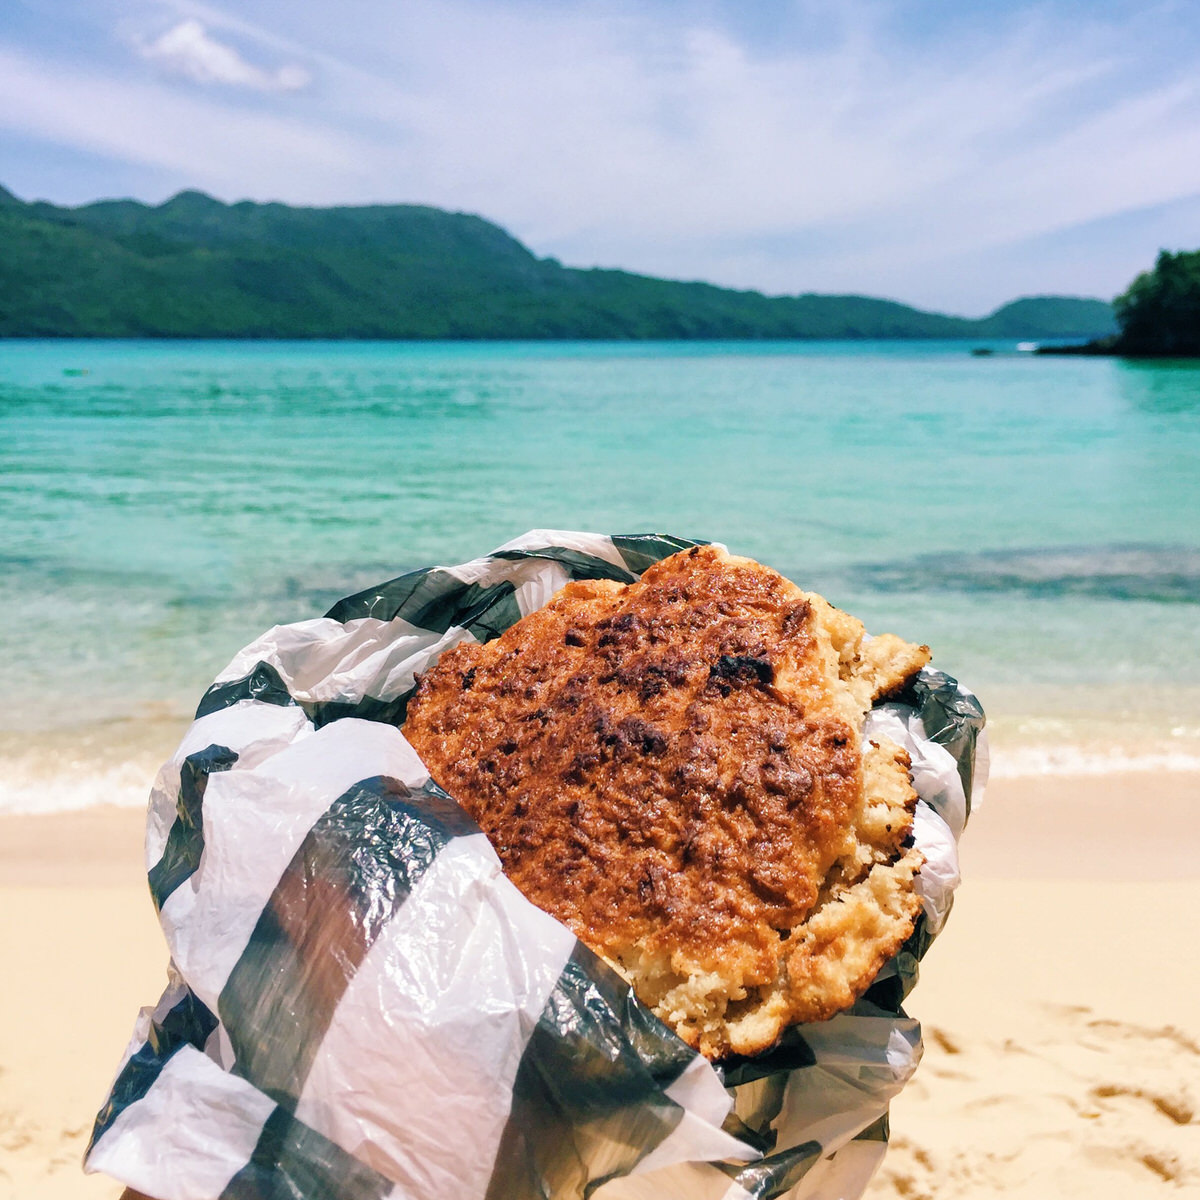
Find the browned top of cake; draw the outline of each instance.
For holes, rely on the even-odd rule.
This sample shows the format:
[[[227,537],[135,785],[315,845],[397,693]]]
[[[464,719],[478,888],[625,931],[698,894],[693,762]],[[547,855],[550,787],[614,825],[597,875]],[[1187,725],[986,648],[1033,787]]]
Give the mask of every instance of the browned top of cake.
[[[862,645],[862,625],[766,567],[702,546],[658,562],[636,583],[574,582],[490,644],[460,644],[423,678],[403,730],[440,784],[463,804],[491,840],[515,885],[631,978],[640,996],[687,1039],[711,1055],[768,1046],[788,1021],[825,1017],[851,1001],[911,930],[916,904],[910,880],[920,860],[911,857],[884,901],[873,893],[866,905],[840,904],[805,936],[792,937],[829,902],[862,899],[872,868],[897,864],[914,802],[902,753],[893,747],[867,755],[867,787],[858,727],[873,697],[900,683],[926,662],[929,652],[889,636]],[[869,953],[846,956],[842,945],[850,912],[870,940]],[[854,964],[829,981],[827,958],[839,954]]]

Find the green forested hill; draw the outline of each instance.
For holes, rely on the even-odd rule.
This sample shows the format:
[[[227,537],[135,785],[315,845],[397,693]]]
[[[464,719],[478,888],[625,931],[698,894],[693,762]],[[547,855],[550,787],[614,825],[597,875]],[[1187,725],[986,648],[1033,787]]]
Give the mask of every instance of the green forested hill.
[[[1200,250],[1172,253],[1163,249],[1159,254],[1153,269],[1138,275],[1126,291],[1116,298],[1114,305],[1121,332],[1110,348],[1117,354],[1140,357],[1200,357]]]
[[[0,187],[0,336],[371,338],[989,338],[1095,337],[1113,331],[1111,307],[1103,301],[1049,296],[1017,301],[978,322],[920,311],[898,303],[858,296],[805,295],[776,297],[704,284],[667,281],[616,270],[578,270],[538,257],[499,227],[478,217],[410,204],[318,209],[246,202],[227,205],[196,191],[183,192],[156,208],[132,201],[104,201],[76,208],[22,202]]]

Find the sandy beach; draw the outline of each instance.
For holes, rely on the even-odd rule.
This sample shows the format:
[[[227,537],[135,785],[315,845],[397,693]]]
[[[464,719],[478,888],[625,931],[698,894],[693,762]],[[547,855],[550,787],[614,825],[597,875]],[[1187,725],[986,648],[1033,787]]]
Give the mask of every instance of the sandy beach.
[[[908,1008],[925,1024],[926,1057],[914,1082],[892,1107],[892,1148],[869,1193],[875,1200],[990,1196],[1122,1198],[1181,1194],[1200,1186],[1200,891],[1200,777],[1183,771],[1116,776],[1007,778],[995,781],[963,840],[964,882],[948,927],[930,953]],[[0,1197],[9,1200],[116,1197],[121,1189],[110,1180],[80,1173],[79,1158],[139,1006],[156,1000],[164,980],[165,952],[141,874],[141,813],[125,809],[91,809],[70,814],[0,817],[0,960],[7,964],[0,1035]]]

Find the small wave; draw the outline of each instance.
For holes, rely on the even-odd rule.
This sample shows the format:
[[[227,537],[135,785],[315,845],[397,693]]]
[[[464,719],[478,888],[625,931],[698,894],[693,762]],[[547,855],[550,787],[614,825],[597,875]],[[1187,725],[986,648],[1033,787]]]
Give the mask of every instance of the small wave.
[[[1020,592],[1027,595],[1051,597],[1076,596],[1175,603],[1200,603],[1200,548],[1143,544],[1113,544],[1109,545],[1051,547],[969,553],[935,553],[889,563],[859,565],[851,570],[853,580],[879,590],[926,590],[935,586],[969,592]]]
[[[90,773],[73,773],[41,778],[11,779],[0,781],[0,815],[35,815],[73,811],[107,805],[130,808],[144,808],[147,804],[152,781],[141,766],[130,764]]]
[[[1027,746],[992,752],[990,779],[1003,779],[1048,776],[1092,776],[1163,771],[1200,773],[1200,755],[1184,751],[1136,752],[1094,750],[1076,746],[1040,747]]]

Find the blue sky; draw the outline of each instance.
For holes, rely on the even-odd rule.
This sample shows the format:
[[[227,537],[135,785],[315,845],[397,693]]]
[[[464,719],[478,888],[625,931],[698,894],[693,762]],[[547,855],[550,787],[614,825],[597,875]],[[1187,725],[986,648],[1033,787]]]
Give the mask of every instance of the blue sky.
[[[188,186],[222,197],[304,203],[418,202],[485,214],[541,253],[575,266],[602,265],[782,293],[853,291],[975,315],[1015,296],[1048,292],[1112,296],[1162,248],[1200,247],[1200,6],[1189,0],[1156,3],[794,2],[463,0],[238,0],[5,0],[0,7],[0,181],[21,197],[72,203],[123,195],[155,203]]]

